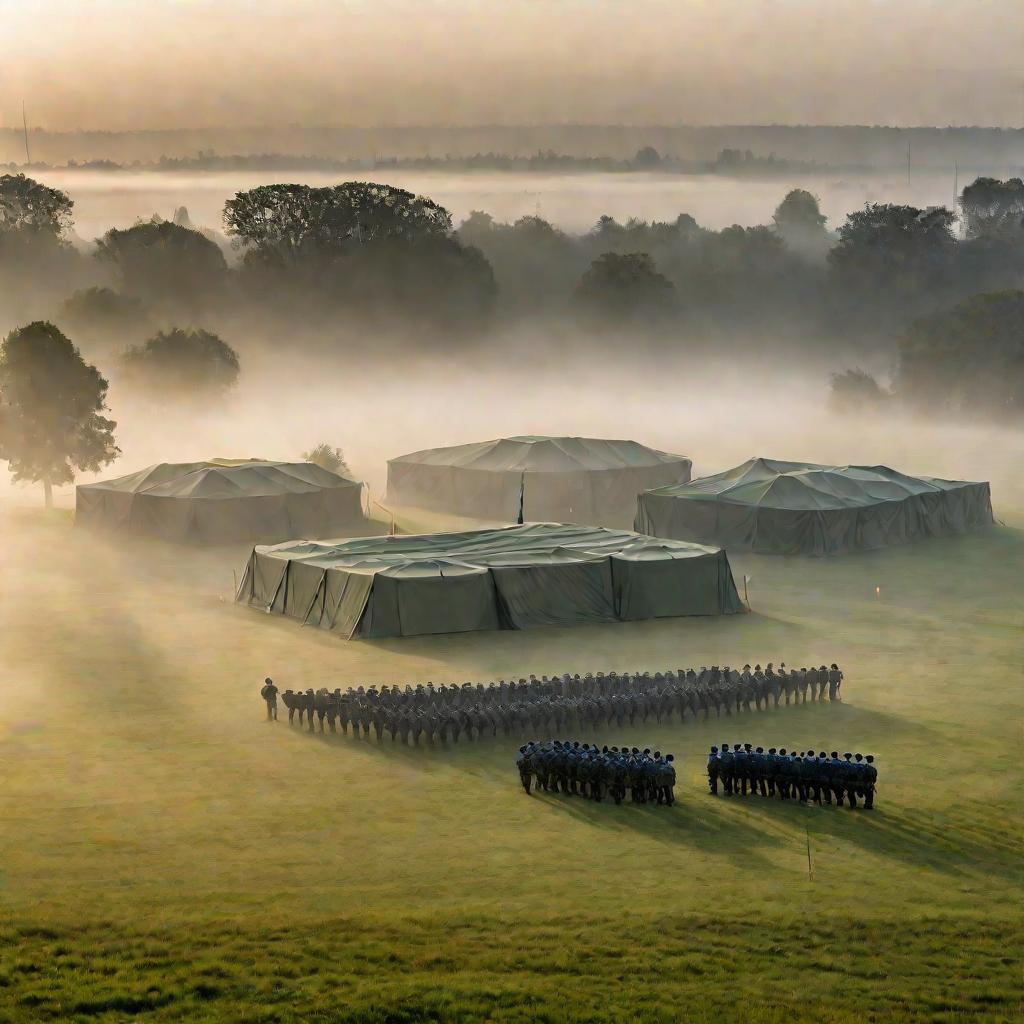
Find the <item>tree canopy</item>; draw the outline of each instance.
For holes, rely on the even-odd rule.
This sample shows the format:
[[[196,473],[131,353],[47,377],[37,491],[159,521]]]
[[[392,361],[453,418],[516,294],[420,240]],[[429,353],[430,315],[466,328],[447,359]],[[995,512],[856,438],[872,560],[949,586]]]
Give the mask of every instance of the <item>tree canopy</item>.
[[[829,399],[829,405],[835,412],[860,414],[879,411],[891,401],[892,395],[881,387],[874,376],[859,367],[832,374]]]
[[[786,195],[773,214],[773,228],[790,248],[805,254],[824,255],[828,245],[827,219],[821,212],[818,198],[805,189],[793,189]]]
[[[659,273],[651,257],[646,253],[604,253],[593,262],[580,281],[575,294],[577,306],[584,315],[597,321],[608,319],[615,321],[650,318],[656,319],[669,311],[674,306],[675,290],[671,282]]]
[[[959,199],[966,235],[970,239],[988,237],[1009,237],[1019,241],[1024,234],[1024,182],[1019,178],[1013,178],[1003,181],[987,177],[979,177],[970,185],[964,188]]]
[[[61,304],[59,318],[60,322],[69,326],[78,334],[97,340],[116,339],[135,332],[136,337],[142,333],[149,318],[147,308],[138,298],[122,294],[107,287],[94,286],[89,288],[77,290]]]
[[[97,258],[114,267],[124,292],[155,304],[169,304],[194,309],[202,305],[222,284],[228,266],[217,244],[199,232],[168,221],[150,221],[136,224],[127,230],[110,229],[97,244]]]
[[[928,307],[955,282],[956,241],[952,233],[955,215],[943,206],[920,209],[909,205],[867,204],[863,210],[850,213],[838,232],[838,243],[829,251],[828,258],[834,284],[847,301],[862,308],[865,295],[872,296],[874,307],[886,307],[902,315]]]
[[[343,450],[339,447],[334,447],[326,442],[320,442],[308,451],[302,453],[302,458],[306,461],[317,465],[330,471],[346,477],[351,477],[351,473],[344,456]]]
[[[903,400],[919,409],[990,418],[1024,413],[1024,291],[1009,290],[973,296],[948,309],[921,317],[911,325],[901,341],[896,389]]]
[[[100,414],[105,410],[108,384],[95,367],[84,362],[75,346],[50,322],[33,322],[10,333],[0,347],[0,459],[8,461],[14,479],[43,483],[47,505],[52,504],[52,485],[73,482],[76,471],[96,471],[120,454],[112,435],[116,423]]]
[[[240,362],[236,352],[216,334],[205,330],[176,328],[159,332],[143,344],[127,349],[121,361],[129,380],[146,388],[154,393],[177,397],[184,393],[192,394],[225,391],[236,383],[240,369]]]
[[[61,237],[72,224],[73,200],[64,192],[44,185],[22,174],[5,174],[0,177],[0,233],[15,232]]]
[[[429,199],[390,185],[360,182],[349,182],[333,187],[315,187],[293,184],[269,185],[238,193],[225,204],[224,219],[227,231],[245,251],[246,258],[286,267],[312,259],[336,258],[349,245],[389,238],[413,239],[449,234],[452,224],[449,212]]]

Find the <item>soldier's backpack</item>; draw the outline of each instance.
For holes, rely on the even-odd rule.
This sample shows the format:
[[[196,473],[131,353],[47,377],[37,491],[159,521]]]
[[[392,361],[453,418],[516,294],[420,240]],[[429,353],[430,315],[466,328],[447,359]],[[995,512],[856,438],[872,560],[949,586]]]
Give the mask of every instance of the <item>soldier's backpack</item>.
[[[273,696],[273,691],[270,684],[265,684],[262,688],[260,692],[262,698],[266,700]]]

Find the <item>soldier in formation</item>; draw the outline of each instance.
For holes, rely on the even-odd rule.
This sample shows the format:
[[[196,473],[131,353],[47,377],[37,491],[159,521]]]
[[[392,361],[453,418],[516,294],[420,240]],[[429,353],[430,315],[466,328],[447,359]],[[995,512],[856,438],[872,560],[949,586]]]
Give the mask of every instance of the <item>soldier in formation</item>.
[[[531,794],[531,786],[535,779],[537,789],[547,792],[577,795],[599,802],[609,799],[619,806],[628,796],[632,802],[671,806],[675,800],[676,775],[673,755],[634,747],[602,746],[565,740],[551,740],[543,742],[532,741],[520,747],[516,759],[521,782],[527,794]]]
[[[858,807],[857,800],[862,799],[864,809],[872,809],[877,776],[873,755],[844,753],[841,759],[836,751],[815,753],[814,748],[798,752],[794,749],[753,747],[750,743],[722,744],[710,748],[707,766],[710,793],[717,796],[720,785],[727,796],[752,794],[826,804],[842,806],[845,798],[851,808]]]
[[[284,691],[282,699],[289,712],[289,723],[309,728],[368,737],[372,731],[379,743],[388,735],[391,741],[414,745],[502,736],[536,735],[544,730],[563,735],[570,730],[589,731],[612,727],[640,727],[652,719],[659,724],[677,719],[732,716],[743,711],[775,709],[783,699],[786,704],[822,700],[827,686],[833,700],[838,700],[842,673],[837,666],[788,670],[769,663],[765,667],[745,665],[742,670],[718,666],[639,673],[604,672],[513,680],[487,684],[393,686]]]

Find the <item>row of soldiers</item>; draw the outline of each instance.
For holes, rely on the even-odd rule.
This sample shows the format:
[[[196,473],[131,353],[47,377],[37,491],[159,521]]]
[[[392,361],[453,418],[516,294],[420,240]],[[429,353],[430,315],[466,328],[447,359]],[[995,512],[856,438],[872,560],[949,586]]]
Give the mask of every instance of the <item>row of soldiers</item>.
[[[753,747],[751,743],[711,746],[707,764],[708,781],[711,793],[716,796],[721,783],[726,796],[746,796],[748,791],[763,796],[831,804],[834,796],[837,806],[842,806],[845,796],[851,808],[857,807],[857,798],[862,799],[864,809],[872,809],[877,776],[873,755],[844,753],[841,759],[836,751],[815,753],[813,748],[798,753],[794,749]]]
[[[574,741],[549,740],[544,742],[532,741],[520,747],[516,757],[517,768],[526,793],[530,794],[532,781],[536,777],[537,788],[542,791],[582,796],[600,803],[607,796],[617,805],[622,803],[628,793],[632,802],[670,806],[674,803],[676,778],[673,755],[634,747],[602,746]]]
[[[422,737],[431,742],[497,736],[500,729],[505,736],[547,730],[563,734],[570,728],[592,729],[643,725],[646,721],[703,716],[706,721],[713,709],[717,717],[745,710],[774,708],[784,703],[823,700],[827,688],[830,701],[837,701],[844,673],[837,666],[787,671],[783,664],[777,669],[770,662],[766,668],[745,666],[741,673],[727,666],[648,673],[604,673],[499,682],[491,684],[393,686],[295,691],[287,688],[280,696],[288,712],[289,723],[329,730],[368,736],[372,728],[379,742],[387,732],[392,739],[417,745]],[[267,678],[261,691],[269,719],[276,719],[279,689]]]

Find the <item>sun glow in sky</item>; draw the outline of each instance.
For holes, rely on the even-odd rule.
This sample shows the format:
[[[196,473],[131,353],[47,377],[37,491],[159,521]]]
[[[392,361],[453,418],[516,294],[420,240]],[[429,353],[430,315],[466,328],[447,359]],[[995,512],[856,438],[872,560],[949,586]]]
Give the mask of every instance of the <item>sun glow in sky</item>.
[[[160,128],[279,123],[786,123],[983,124],[1020,126],[1024,118],[1024,3],[1015,0],[431,0],[0,0],[0,125],[18,125],[23,97],[35,123],[52,128]]]

